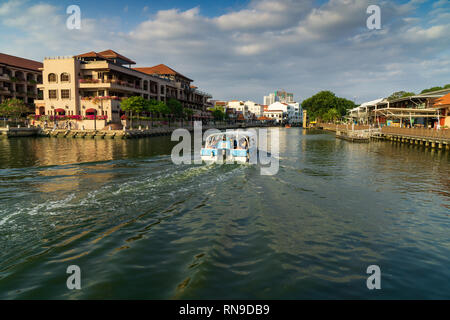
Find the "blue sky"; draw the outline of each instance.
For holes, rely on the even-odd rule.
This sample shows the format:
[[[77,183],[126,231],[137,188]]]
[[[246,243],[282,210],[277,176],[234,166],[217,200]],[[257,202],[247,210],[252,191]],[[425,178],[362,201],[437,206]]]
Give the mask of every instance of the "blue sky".
[[[384,0],[235,0],[207,1],[172,0],[160,1],[62,1],[0,0],[0,52],[42,61],[45,56],[72,55],[93,50],[113,49],[135,60],[139,66],[149,66],[164,63],[195,80],[195,84],[218,99],[249,99],[262,102],[263,95],[278,89],[285,89],[295,94],[295,98],[300,101],[321,90],[330,90],[358,103],[390,95],[393,91],[404,90],[418,92],[424,88],[450,83],[450,0],[427,1],[421,0],[388,1]],[[66,7],[75,4],[80,5],[82,17],[82,30],[69,30],[65,27]],[[371,3],[381,7],[381,30],[370,30],[366,28],[367,8]]]

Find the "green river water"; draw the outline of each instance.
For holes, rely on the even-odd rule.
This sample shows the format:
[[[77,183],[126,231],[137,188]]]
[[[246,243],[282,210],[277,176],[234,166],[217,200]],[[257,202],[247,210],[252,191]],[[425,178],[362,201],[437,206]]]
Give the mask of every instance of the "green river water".
[[[94,140],[51,138],[0,139],[0,299],[335,299],[450,298],[450,152],[384,142],[357,144],[335,139],[334,134],[295,128],[280,130],[280,170],[275,176],[261,176],[258,165],[173,165],[170,154],[173,143],[168,136],[133,140]],[[81,268],[82,290],[68,290],[66,268],[76,264]],[[368,265],[378,265],[381,270],[381,290],[367,290]]]

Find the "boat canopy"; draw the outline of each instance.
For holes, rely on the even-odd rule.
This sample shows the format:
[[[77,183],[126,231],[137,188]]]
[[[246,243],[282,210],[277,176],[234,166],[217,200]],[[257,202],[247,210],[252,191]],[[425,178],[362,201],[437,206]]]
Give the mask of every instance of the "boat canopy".
[[[245,131],[230,131],[224,132],[214,133],[208,136],[206,140],[205,147],[208,148],[217,148],[219,142],[224,141],[224,137],[226,142],[230,144],[229,149],[231,146],[231,141],[237,141],[237,146],[241,148],[245,148],[245,146],[254,146],[256,143],[256,136],[253,132]]]

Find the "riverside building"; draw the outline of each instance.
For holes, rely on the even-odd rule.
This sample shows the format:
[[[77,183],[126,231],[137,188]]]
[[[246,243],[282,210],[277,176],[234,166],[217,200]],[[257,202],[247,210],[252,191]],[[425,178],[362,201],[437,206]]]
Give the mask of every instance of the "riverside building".
[[[18,57],[0,53],[0,103],[8,99],[16,98],[22,100],[28,104],[32,104],[38,97],[37,83],[42,83],[42,63],[35,61]]]
[[[121,112],[120,103],[122,99],[133,96],[141,96],[147,99],[153,99],[166,102],[171,98],[179,100],[184,107],[194,109],[193,120],[210,118],[210,114],[207,110],[211,96],[191,85],[192,80],[163,65],[147,68],[130,68],[136,62],[112,50],[106,50],[101,52],[91,52],[69,57],[44,58],[42,75],[43,83],[38,86],[42,99],[35,101],[36,109],[36,115],[102,116],[107,122],[115,123],[120,122]]]

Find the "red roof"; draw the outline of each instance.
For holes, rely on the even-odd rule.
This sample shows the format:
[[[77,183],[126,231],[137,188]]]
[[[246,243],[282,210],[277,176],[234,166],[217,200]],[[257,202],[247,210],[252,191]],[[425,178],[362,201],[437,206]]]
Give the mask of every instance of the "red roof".
[[[271,120],[273,119],[265,116],[260,116],[262,117],[258,117],[257,120]]]
[[[130,64],[136,64],[136,62],[110,49],[97,53],[100,55],[110,59],[120,59]]]
[[[91,58],[93,57],[96,58],[101,58],[105,59],[107,58],[99,54],[94,51],[90,51],[92,52],[89,52],[75,56],[75,57],[80,58],[89,58],[87,57]]]
[[[5,64],[13,67],[17,67],[32,70],[39,71],[41,70],[38,69],[43,67],[43,63],[32,60],[27,59],[0,53],[0,62],[1,64]]]
[[[450,93],[449,93],[438,99],[436,101],[433,106],[436,107],[444,106],[449,105],[450,105]]]
[[[160,64],[152,67],[148,67],[134,68],[132,69],[148,74],[153,75],[157,74],[158,75],[177,75],[186,79],[190,81],[194,81],[193,80],[179,73],[173,69],[164,64]]]
[[[114,51],[109,49],[101,52],[98,52],[92,51],[75,56],[75,57],[80,58],[92,58],[111,59],[119,59],[124,61],[129,64],[136,64],[134,61]]]

